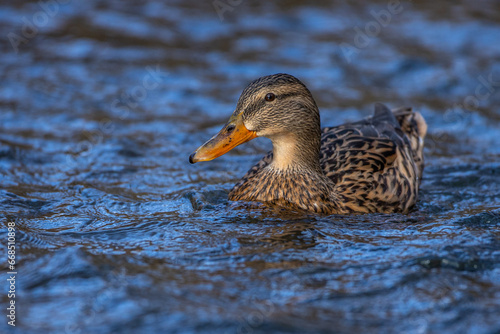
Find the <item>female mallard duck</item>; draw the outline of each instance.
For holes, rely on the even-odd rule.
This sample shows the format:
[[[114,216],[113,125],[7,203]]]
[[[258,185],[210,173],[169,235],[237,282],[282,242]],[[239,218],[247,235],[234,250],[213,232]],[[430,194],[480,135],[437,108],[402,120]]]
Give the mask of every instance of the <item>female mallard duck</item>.
[[[256,201],[311,212],[328,214],[408,212],[416,203],[419,185],[423,170],[423,139],[426,133],[427,126],[421,114],[407,109],[390,110],[384,104],[376,103],[373,117],[357,122],[321,129],[319,110],[310,92],[302,82],[289,74],[276,74],[257,79],[248,85],[240,96],[236,109],[222,130],[193,153],[189,159],[191,163],[215,159],[241,144],[259,136],[270,138],[274,149],[246,173],[230,192],[229,199],[235,201]]]

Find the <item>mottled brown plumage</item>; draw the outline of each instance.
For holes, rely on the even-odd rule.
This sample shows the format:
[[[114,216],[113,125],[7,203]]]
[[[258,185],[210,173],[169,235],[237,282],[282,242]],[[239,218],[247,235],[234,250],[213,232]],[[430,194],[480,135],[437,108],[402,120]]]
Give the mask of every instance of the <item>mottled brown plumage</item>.
[[[295,77],[285,74],[277,74],[260,78],[252,83],[243,91],[233,115],[228,123],[212,141],[217,141],[219,137],[233,131],[235,122],[242,122],[240,128],[256,136],[265,136],[273,141],[273,150],[247,172],[230,192],[229,199],[235,201],[256,201],[303,211],[327,214],[368,213],[379,212],[387,213],[396,212],[407,213],[416,203],[423,170],[423,139],[428,128],[420,113],[407,109],[390,110],[382,104],[376,104],[374,116],[361,121],[321,129],[319,111],[309,90]],[[195,159],[202,147],[189,158]]]

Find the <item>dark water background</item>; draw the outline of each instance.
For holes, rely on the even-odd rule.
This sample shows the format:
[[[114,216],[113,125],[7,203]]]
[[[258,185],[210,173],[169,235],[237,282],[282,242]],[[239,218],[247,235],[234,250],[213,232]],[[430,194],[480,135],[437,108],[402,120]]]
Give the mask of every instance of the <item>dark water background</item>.
[[[211,1],[4,1],[0,8],[0,188],[2,294],[1,333],[13,331],[6,323],[7,221],[17,224],[17,332],[22,333],[309,333],[318,332],[441,333],[500,333],[500,5],[499,1],[402,1],[396,13],[375,20],[376,13],[389,10],[387,1],[318,1],[311,5],[296,1],[257,2],[234,0],[220,18]],[[288,215],[227,202],[228,190],[271,146],[264,138],[255,140],[210,163],[188,164],[188,154],[217,131],[234,109],[239,94],[250,80],[277,72],[291,73],[305,82],[317,100],[324,125],[334,125],[368,116],[377,100],[394,107],[411,105],[422,112],[430,127],[425,149],[426,165],[418,206],[410,215],[310,216]],[[359,37],[368,26],[371,36]]]

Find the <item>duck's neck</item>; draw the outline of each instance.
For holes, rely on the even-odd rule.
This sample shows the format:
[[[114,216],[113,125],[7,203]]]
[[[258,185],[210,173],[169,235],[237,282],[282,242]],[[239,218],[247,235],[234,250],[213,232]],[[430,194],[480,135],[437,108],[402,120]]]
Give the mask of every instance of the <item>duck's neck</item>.
[[[279,135],[271,137],[273,145],[273,159],[269,167],[279,171],[287,172],[296,171],[300,173],[302,171],[307,171],[315,173],[323,174],[320,164],[320,151],[321,139],[319,131],[311,133],[303,134],[299,133]]]

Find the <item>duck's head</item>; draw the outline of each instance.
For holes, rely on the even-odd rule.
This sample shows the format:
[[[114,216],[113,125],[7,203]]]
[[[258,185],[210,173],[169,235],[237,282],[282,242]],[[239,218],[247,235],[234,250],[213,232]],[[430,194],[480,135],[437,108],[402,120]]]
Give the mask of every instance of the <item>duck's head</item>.
[[[290,149],[298,150],[300,143],[309,142],[313,151],[319,151],[320,133],[320,121],[318,108],[311,94],[304,84],[294,77],[287,74],[276,74],[259,78],[248,85],[241,94],[234,112],[224,127],[213,137],[194,152],[189,158],[190,163],[212,160],[224,154],[239,145],[260,136],[269,138],[273,141],[275,157],[280,149],[284,153]],[[290,156],[292,150],[286,154]]]

